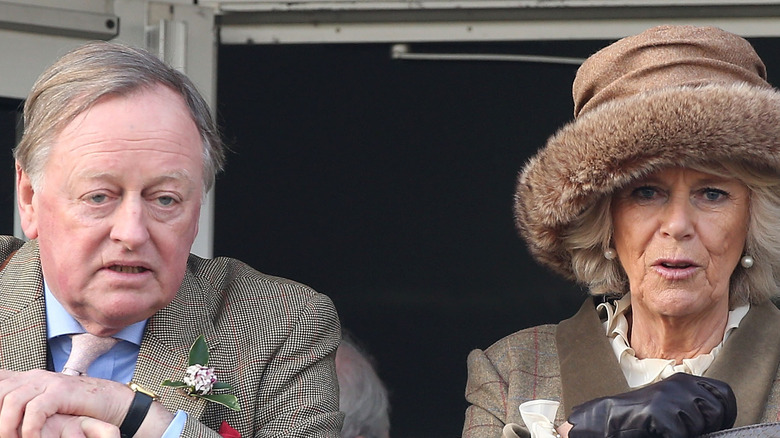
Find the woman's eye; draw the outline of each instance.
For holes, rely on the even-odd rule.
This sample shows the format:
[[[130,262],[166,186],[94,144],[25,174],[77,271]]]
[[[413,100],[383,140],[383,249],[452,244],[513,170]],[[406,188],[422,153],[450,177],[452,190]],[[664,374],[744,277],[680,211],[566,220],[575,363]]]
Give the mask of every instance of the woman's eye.
[[[719,189],[708,188],[704,190],[704,196],[706,200],[711,201],[717,201],[723,198],[728,196],[728,193],[724,191]]]
[[[636,187],[632,192],[632,196],[641,199],[651,199],[657,194],[657,190],[655,188],[648,186]]]

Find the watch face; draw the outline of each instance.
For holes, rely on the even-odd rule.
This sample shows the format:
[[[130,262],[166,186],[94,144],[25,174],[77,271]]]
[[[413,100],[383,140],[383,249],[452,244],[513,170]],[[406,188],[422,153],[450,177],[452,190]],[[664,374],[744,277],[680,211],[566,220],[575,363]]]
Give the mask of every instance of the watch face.
[[[136,383],[131,381],[126,385],[135,392],[139,392],[148,396],[155,400],[159,397],[154,393],[154,392],[147,389]]]

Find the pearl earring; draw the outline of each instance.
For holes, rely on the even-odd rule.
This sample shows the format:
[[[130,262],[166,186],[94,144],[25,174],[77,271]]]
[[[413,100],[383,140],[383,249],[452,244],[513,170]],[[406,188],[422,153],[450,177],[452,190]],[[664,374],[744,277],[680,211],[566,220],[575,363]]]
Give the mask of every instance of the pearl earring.
[[[754,264],[754,260],[752,256],[748,255],[744,255],[740,260],[740,264],[743,268],[747,269],[751,268]]]
[[[612,260],[616,259],[617,255],[616,251],[612,248],[609,248],[604,251],[604,256],[606,259],[611,261]]]

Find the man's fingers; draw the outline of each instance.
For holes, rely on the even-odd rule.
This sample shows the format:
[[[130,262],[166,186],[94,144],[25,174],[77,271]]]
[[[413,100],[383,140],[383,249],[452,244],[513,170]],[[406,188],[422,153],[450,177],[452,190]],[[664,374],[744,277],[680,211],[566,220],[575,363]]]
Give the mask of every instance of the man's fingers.
[[[97,419],[104,423],[86,422],[84,427],[88,427],[98,437],[111,430],[105,426],[120,422],[126,412],[133,394],[129,388],[116,382],[93,378],[68,376],[43,370],[33,370],[14,374],[15,377],[0,381],[0,438],[49,438],[43,431],[48,429],[50,418],[56,414]],[[67,428],[78,429],[68,422]],[[53,436],[59,436],[60,428]],[[80,422],[77,428],[81,429]]]
[[[86,438],[119,438],[120,436],[119,428],[113,425],[102,421],[87,417],[79,417],[81,423],[79,423],[81,430]],[[67,436],[63,436],[63,438],[68,438]]]
[[[120,438],[119,430],[116,426],[88,417],[57,414],[51,417],[47,420],[42,432],[42,438]]]
[[[41,426],[45,420],[45,415],[42,421],[37,421],[38,425],[33,428],[32,423],[36,423],[35,419],[29,422],[23,420],[28,411],[27,406],[28,402],[33,399],[41,393],[41,389],[33,385],[16,385],[4,388],[7,392],[0,394],[0,437],[16,438],[20,435],[16,432],[21,430],[21,436],[35,438],[39,436],[39,431]],[[35,416],[30,409],[30,417]]]

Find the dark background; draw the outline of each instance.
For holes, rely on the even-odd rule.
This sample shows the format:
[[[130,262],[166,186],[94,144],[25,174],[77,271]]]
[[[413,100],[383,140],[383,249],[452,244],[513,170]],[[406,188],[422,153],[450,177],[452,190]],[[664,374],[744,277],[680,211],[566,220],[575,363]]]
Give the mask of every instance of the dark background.
[[[14,200],[14,181],[15,177],[14,170],[14,163],[12,155],[12,150],[16,142],[18,120],[21,116],[21,109],[22,101],[15,99],[0,97],[0,150],[5,152],[0,153],[0,206],[4,206],[0,214],[0,234],[13,235],[13,228],[14,212],[16,207]]]

